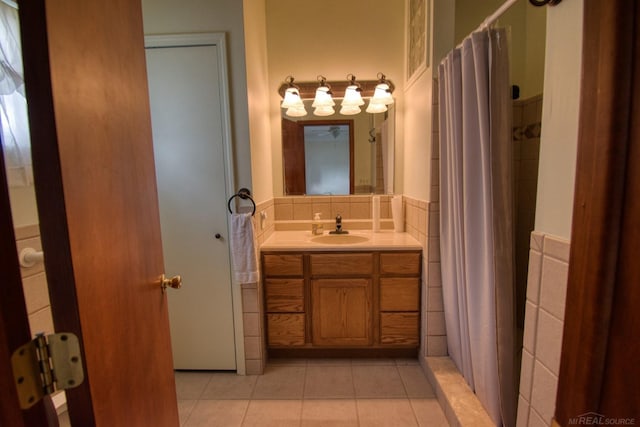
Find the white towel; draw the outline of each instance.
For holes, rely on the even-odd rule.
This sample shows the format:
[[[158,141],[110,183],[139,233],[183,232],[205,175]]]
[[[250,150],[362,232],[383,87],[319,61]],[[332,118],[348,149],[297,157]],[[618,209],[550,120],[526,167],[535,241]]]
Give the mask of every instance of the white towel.
[[[254,245],[252,218],[251,213],[243,213],[237,214],[235,213],[231,215],[231,237],[230,242],[234,277],[235,281],[241,284],[254,283],[258,283],[258,275],[256,257]]]

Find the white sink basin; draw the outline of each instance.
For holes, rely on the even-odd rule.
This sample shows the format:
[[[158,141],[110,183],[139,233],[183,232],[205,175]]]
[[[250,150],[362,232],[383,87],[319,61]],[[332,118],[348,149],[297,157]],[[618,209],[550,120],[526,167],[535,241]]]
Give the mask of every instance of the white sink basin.
[[[369,239],[368,237],[355,235],[345,234],[329,234],[325,235],[319,236],[311,238],[311,241],[318,243],[331,245],[336,244],[340,245],[347,244],[351,244],[362,243],[368,241]]]

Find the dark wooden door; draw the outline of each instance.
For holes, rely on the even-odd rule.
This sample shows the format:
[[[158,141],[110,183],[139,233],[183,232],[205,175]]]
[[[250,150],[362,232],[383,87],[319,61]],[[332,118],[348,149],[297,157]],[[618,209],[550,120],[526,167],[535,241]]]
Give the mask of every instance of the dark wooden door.
[[[640,377],[640,310],[640,265],[637,260],[640,247],[640,232],[638,220],[640,216],[640,175],[638,165],[640,159],[640,4],[632,0],[619,1],[589,0],[584,3],[584,27],[580,122],[568,287],[562,349],[555,414],[554,419],[561,427],[579,423],[581,415],[588,415],[594,420],[601,416],[598,425],[636,424],[640,417],[640,389],[637,382]]]
[[[282,142],[283,162],[284,184],[284,195],[304,195],[306,191],[305,154],[303,128],[297,122],[282,118]]]
[[[175,426],[179,424],[172,363],[166,295],[159,288],[163,265],[143,36],[141,3],[128,0],[109,1],[35,0],[19,2],[26,87],[32,143],[34,174],[42,241],[55,329],[77,333],[81,341],[85,370],[85,383],[67,393],[70,420],[75,426]]]

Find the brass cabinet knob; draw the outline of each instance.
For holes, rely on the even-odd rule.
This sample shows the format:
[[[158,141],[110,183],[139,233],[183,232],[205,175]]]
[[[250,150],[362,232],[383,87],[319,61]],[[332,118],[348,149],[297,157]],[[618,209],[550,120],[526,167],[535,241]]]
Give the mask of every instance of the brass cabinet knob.
[[[161,278],[161,287],[163,292],[165,291],[167,287],[169,287],[175,289],[180,289],[182,284],[182,280],[180,275],[177,275],[171,278],[165,278],[167,277],[163,274]]]

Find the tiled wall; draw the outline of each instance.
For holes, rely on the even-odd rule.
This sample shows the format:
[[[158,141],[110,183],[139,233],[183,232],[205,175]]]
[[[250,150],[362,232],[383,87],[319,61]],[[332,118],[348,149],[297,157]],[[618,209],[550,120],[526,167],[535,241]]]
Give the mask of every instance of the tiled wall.
[[[264,329],[262,294],[262,283],[253,283],[241,284],[242,292],[242,302],[245,360],[246,375],[258,375],[263,373],[266,360],[266,347]],[[256,205],[256,212],[253,218],[254,238],[257,259],[259,260],[259,247],[273,232],[275,228],[275,213],[273,199]],[[260,262],[257,267],[260,268]]]
[[[425,271],[427,295],[426,316],[427,326],[424,330],[426,334],[426,344],[424,356],[448,356],[443,301],[440,256],[440,245],[439,222],[440,217],[439,206],[439,128],[438,105],[438,80],[433,78],[432,118],[431,186],[430,193],[430,201],[427,205],[428,214],[427,219],[427,251],[425,251],[427,262]]]
[[[570,242],[550,235],[535,232],[531,234],[525,323],[517,420],[517,427],[550,426],[555,407],[563,328],[567,283]]]
[[[26,308],[32,337],[39,333],[43,333],[47,335],[54,333],[54,329],[48,290],[48,286],[43,262],[38,262],[32,267],[21,267],[21,274]],[[15,231],[17,252],[18,256],[22,250],[26,248],[32,248],[38,251],[42,250],[40,238],[40,233],[38,225],[31,225],[16,228]],[[63,406],[66,401],[64,396],[64,392],[58,392],[53,395],[54,404],[60,411],[65,410]]]
[[[21,266],[21,273],[26,304],[32,335],[41,332],[46,334],[50,334],[54,331],[46,277],[43,262],[38,262],[32,267],[26,268]],[[15,230],[18,255],[23,248],[32,248],[39,251],[42,251],[40,239],[39,228],[36,224],[31,226],[21,227]]]
[[[421,359],[427,356],[447,356],[446,332],[443,302],[441,277],[440,273],[438,209],[437,202],[426,202],[404,196],[405,230],[423,245],[423,258],[421,332],[422,330],[420,353]]]
[[[372,195],[356,195],[354,196],[298,196],[278,197],[274,199],[276,223],[276,230],[301,230],[310,229],[310,223],[315,213],[320,213],[322,221],[326,224],[325,229],[335,223],[335,217],[340,214],[344,222],[352,229],[371,229],[372,209]],[[381,228],[392,229],[393,225],[391,221],[390,196],[386,195],[380,195],[380,206]]]

